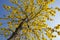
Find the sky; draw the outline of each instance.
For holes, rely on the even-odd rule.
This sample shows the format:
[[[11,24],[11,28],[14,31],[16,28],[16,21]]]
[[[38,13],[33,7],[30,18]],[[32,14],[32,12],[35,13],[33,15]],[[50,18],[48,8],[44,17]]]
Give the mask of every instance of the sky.
[[[0,0],[0,17],[4,17],[2,16],[8,14],[8,12],[3,8],[3,4],[5,4],[10,6],[14,5],[8,1],[10,0]],[[56,14],[55,18],[54,16],[54,21],[53,22],[47,21],[47,23],[48,25],[53,27],[57,25],[58,24],[60,24],[60,12],[57,11]],[[60,0],[55,0],[55,3],[53,3],[48,7],[56,7],[56,6],[60,8]],[[0,40],[5,40],[7,39],[2,36],[4,35],[1,36],[0,34]],[[54,39],[52,40],[60,40],[60,36],[58,36]],[[6,26],[5,23],[6,25],[6,21],[0,20],[3,21],[4,25],[2,26]]]

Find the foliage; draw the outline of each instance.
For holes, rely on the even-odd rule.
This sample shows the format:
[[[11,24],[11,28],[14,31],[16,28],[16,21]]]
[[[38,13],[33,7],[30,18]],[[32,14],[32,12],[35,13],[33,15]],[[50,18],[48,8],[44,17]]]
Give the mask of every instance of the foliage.
[[[51,40],[53,40],[51,39],[57,36],[52,34],[55,32],[59,33],[57,34],[60,35],[60,32],[57,30],[60,29],[60,25],[57,25],[57,26],[53,28],[49,27],[47,23],[45,22],[48,20],[52,21],[53,19],[52,20],[51,16],[55,16],[56,12],[56,8],[59,12],[60,10],[58,7],[54,8],[49,8],[49,4],[54,3],[54,0],[10,0],[10,2],[16,5],[16,7],[14,6],[8,6],[4,4],[3,6],[7,11],[11,11],[9,15],[5,15],[7,16],[4,18],[0,18],[0,20],[6,20],[11,19],[11,20],[7,22],[8,26],[8,28],[0,28],[0,31],[3,33],[0,33],[0,34],[4,34],[5,37],[8,37],[9,36],[11,37],[7,39],[12,40],[48,40],[48,38]],[[0,26],[3,25],[0,21]],[[12,29],[16,28],[15,29],[15,30]],[[12,35],[11,34],[12,31]],[[11,36],[10,36],[10,35],[11,35]]]

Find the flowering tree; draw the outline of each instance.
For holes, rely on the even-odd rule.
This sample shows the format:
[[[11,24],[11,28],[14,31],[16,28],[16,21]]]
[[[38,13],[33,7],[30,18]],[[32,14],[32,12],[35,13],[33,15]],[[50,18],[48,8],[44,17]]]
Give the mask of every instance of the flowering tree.
[[[5,15],[7,16],[3,18],[0,18],[0,20],[8,20],[9,19],[8,23],[7,21],[8,27],[9,28],[0,28],[0,31],[3,33],[0,33],[1,34],[2,34],[6,37],[8,37],[7,40],[49,40],[47,39],[53,40],[51,39],[57,36],[52,33],[57,32],[59,36],[60,34],[60,32],[58,30],[60,29],[60,25],[58,25],[53,28],[49,27],[47,23],[45,22],[48,20],[52,21],[53,19],[50,17],[55,16],[56,12],[56,8],[59,12],[60,10],[58,7],[53,8],[49,8],[49,4],[53,3],[55,1],[53,0],[10,0],[10,2],[16,5],[16,7],[14,6],[8,6],[4,4],[3,6],[6,10],[10,12],[10,14],[9,15]],[[3,25],[0,21],[0,26]]]

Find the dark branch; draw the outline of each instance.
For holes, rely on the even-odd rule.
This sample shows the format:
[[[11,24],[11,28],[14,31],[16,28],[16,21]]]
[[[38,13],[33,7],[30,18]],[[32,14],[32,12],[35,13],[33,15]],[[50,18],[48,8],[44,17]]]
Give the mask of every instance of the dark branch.
[[[24,18],[23,21],[19,24],[18,28],[16,28],[15,32],[13,32],[11,36],[6,40],[8,40],[12,39],[17,33],[19,29],[22,30],[22,26],[24,21],[26,20]]]

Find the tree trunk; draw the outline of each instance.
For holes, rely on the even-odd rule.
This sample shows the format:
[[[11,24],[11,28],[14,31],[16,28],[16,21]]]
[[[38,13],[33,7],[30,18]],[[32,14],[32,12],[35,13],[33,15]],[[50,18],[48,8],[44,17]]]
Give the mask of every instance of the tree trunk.
[[[18,28],[16,28],[15,32],[11,33],[13,34],[6,40],[16,40],[16,37],[20,37],[20,33],[19,33],[21,29],[22,31],[22,26],[24,21],[26,20],[24,18],[23,21],[19,24]]]

